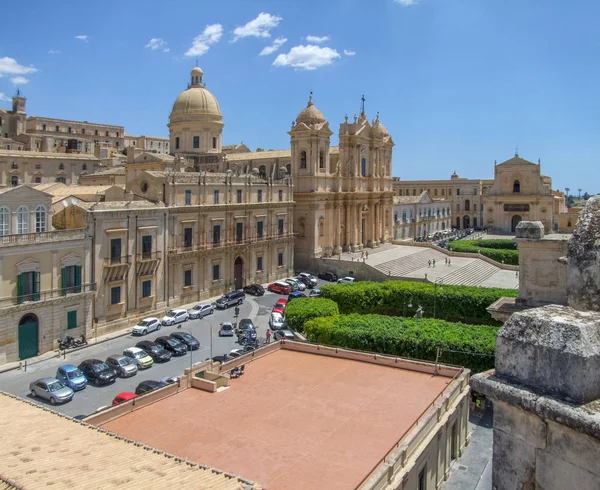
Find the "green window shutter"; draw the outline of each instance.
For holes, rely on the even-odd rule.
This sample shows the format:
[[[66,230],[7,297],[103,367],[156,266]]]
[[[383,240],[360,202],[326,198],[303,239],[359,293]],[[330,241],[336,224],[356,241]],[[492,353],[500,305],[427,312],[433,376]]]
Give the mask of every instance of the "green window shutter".
[[[66,290],[67,284],[66,285],[67,279],[67,273],[66,275],[67,268],[62,268],[61,271],[61,290],[62,288],[61,294],[64,295],[66,294]]]
[[[76,310],[67,312],[67,329],[70,329],[77,328],[77,311]]]
[[[17,304],[21,304],[23,301],[23,289],[24,275],[20,273],[17,277]]]
[[[75,292],[81,293],[81,289],[82,281],[81,283],[82,277],[82,266],[75,266],[75,285],[76,287]]]
[[[33,300],[35,301],[39,301],[40,299],[40,272],[35,272],[35,278],[34,289]]]

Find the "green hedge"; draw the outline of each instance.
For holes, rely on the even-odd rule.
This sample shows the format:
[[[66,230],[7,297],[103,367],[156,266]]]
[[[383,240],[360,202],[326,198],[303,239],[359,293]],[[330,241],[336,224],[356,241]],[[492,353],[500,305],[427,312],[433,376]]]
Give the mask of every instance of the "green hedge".
[[[498,262],[513,265],[518,265],[519,261],[519,253],[516,249],[516,244],[509,239],[481,239],[479,240],[461,240],[449,242],[448,246],[449,250],[458,252],[479,253]]]
[[[338,306],[333,300],[322,298],[300,298],[292,300],[287,306],[285,312],[285,316],[289,327],[301,333],[304,329],[304,324],[308,321],[320,317],[326,317],[339,314]]]
[[[513,289],[488,288],[469,286],[445,285],[435,287],[433,283],[427,283],[408,281],[387,281],[385,282],[359,282],[351,284],[326,285],[321,288],[321,297],[330,299],[336,302],[342,314],[355,313],[413,317],[419,305],[423,308],[425,317],[433,317],[435,302],[436,318],[457,322],[472,324],[498,325],[502,323],[494,320],[485,309],[501,297],[517,297],[518,291]]]
[[[463,366],[475,372],[485,371],[494,367],[495,340],[498,328],[484,325],[477,326],[446,322],[441,320],[402,318],[377,315],[364,315],[352,314],[313,319],[307,322],[304,328],[308,338],[312,342],[430,361],[435,361],[438,347],[440,351],[439,362]]]

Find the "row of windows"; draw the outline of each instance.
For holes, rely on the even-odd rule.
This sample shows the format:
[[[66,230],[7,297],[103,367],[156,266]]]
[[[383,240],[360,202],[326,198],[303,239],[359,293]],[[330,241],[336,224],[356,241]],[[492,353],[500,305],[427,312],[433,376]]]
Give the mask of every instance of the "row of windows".
[[[110,290],[110,305],[117,305],[121,303],[121,286],[113,286]],[[141,297],[146,298],[152,296],[152,280],[146,280],[142,282],[142,286]]]
[[[14,170],[19,168],[19,166],[16,162],[12,162],[11,167]],[[38,162],[39,163],[35,163],[35,168],[36,170],[40,170],[42,168],[42,164]],[[58,169],[63,171],[65,167],[64,163],[59,163]],[[82,171],[87,171],[87,164],[84,163],[82,166]]]
[[[56,125],[55,128],[55,132],[61,132],[60,127],[60,125]],[[74,132],[72,127],[68,127],[67,130],[68,133],[76,133]],[[86,129],[82,127],[81,132],[81,134],[91,134],[91,131],[90,133],[86,133]],[[43,123],[42,127],[42,131],[47,131],[47,125]],[[109,131],[105,131],[105,136],[107,137],[111,136]],[[98,130],[94,130],[94,135],[98,136],[99,135],[99,131]],[[115,137],[119,138],[121,133],[117,132]]]
[[[464,211],[471,211],[471,204],[469,200],[465,200],[464,205]],[[461,207],[460,203],[456,203],[456,211],[461,211]],[[473,211],[477,211],[477,203],[473,203]],[[480,206],[480,211],[483,211],[483,203],[481,203]]]
[[[193,136],[193,148],[195,149],[199,149],[200,147],[200,136]],[[176,137],[175,140],[175,149],[180,149],[180,137]],[[212,147],[213,149],[217,149],[217,139],[216,137],[212,137]],[[159,142],[159,146],[160,148],[160,144]]]
[[[446,189],[441,187],[439,194],[436,187],[433,194],[434,197],[438,197],[439,195],[444,196],[446,195]],[[411,196],[411,189],[408,188],[403,191],[403,189],[398,190],[399,196],[402,196],[404,191],[405,196]],[[422,188],[418,189],[418,195],[417,193],[417,189],[413,187],[412,192],[412,196],[416,196],[421,194],[425,189]],[[478,195],[478,187],[474,187],[471,195]],[[455,189],[456,195],[461,195],[461,191],[460,187]],[[487,194],[488,187],[483,187],[482,194]],[[448,189],[448,196],[451,196],[452,189]],[[426,189],[429,194],[431,194],[431,189]],[[469,193],[465,195],[470,195]]]
[[[192,205],[192,189],[185,189],[185,205]],[[243,190],[236,190],[236,203],[240,204],[243,203]],[[213,200],[214,204],[220,204],[220,190],[214,190],[213,196]],[[263,192],[260,188],[257,192],[257,202],[259,203],[263,202]],[[283,203],[283,190],[278,190],[278,201]]]
[[[182,237],[183,241],[182,246],[188,248],[193,246],[193,238],[194,232],[192,227],[184,227]],[[211,239],[213,244],[219,244],[222,240],[222,229],[221,225],[213,225],[212,230],[209,234],[208,238]],[[244,239],[244,223],[240,222],[237,222],[235,228],[235,238],[236,242],[242,242]],[[261,220],[256,222],[256,237],[261,239],[264,235],[264,221]],[[285,231],[285,219],[278,219],[277,226],[277,234],[282,235]]]
[[[16,217],[17,234],[21,234],[30,233],[29,223],[30,212],[28,206],[22,205],[17,208]],[[11,234],[11,213],[9,208],[4,206],[5,207],[0,207],[0,236],[9,235]],[[42,204],[35,207],[35,233],[46,232],[46,208]]]
[[[11,187],[15,187],[19,185],[19,180],[17,176],[11,176]],[[57,183],[61,183],[66,184],[67,182],[65,177],[56,177],[55,182]],[[34,183],[38,184],[42,182],[42,178],[38,176],[37,175],[34,179],[33,183]]]

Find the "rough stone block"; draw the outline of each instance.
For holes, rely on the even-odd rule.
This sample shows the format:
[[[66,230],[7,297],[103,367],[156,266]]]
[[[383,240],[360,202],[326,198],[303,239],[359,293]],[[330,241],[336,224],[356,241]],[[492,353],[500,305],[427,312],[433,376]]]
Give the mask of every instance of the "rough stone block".
[[[600,461],[597,456],[600,455],[600,440],[590,436],[574,430],[552,421],[548,421],[548,435],[546,452],[549,453],[600,477]]]
[[[600,477],[578,466],[565,461],[561,458],[538,449],[538,455],[535,468],[537,487],[544,490],[587,489],[596,489],[600,488]]]
[[[581,403],[586,403],[600,398],[600,385],[596,376],[590,374],[600,372],[600,316],[593,312],[581,312],[565,306],[551,305],[513,314],[498,333],[496,345],[496,376],[517,382],[538,392]]]
[[[494,405],[494,428],[498,429],[507,434],[537,448],[544,448],[546,444],[547,426],[545,422],[537,416],[520,408],[501,401],[497,401]]]
[[[517,224],[516,231],[516,238],[521,239],[538,240],[544,238],[544,226],[542,222],[538,221],[522,221]]]
[[[567,282],[568,304],[575,309],[585,311],[600,311],[600,195],[592,197],[588,200],[585,207],[580,213],[578,223],[568,245],[568,263]]]
[[[512,490],[516,489],[527,490],[535,490],[535,478],[536,448],[519,439],[513,437],[494,427],[493,440],[493,456],[492,479],[492,487],[496,490]]]

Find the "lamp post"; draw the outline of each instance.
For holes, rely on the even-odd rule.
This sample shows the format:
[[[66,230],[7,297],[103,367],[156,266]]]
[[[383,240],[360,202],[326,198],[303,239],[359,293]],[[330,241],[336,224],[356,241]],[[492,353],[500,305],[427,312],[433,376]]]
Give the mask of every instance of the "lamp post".
[[[436,318],[436,309],[437,291],[437,287],[439,283],[440,287],[440,290],[442,290],[443,279],[441,278],[437,278],[434,282],[434,303],[433,314],[433,318]]]
[[[403,316],[406,316],[406,307],[411,308],[413,307],[412,302],[413,294],[410,292],[405,291],[404,294],[404,296],[408,295],[410,297],[407,305],[406,301],[403,301]]]

